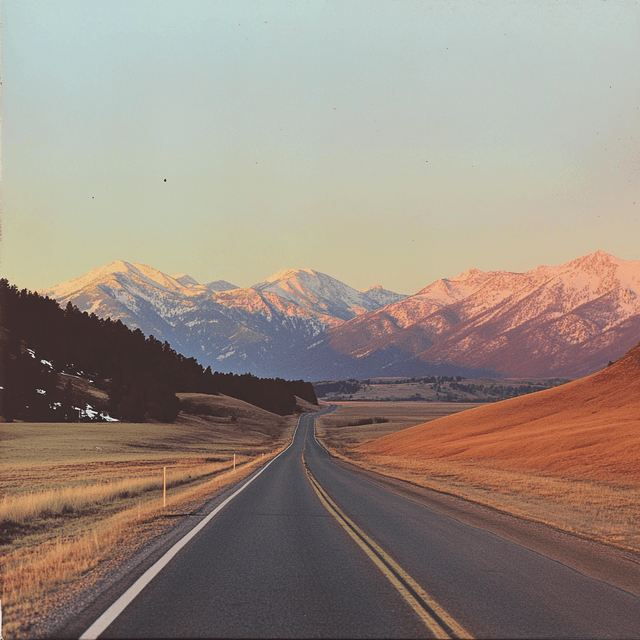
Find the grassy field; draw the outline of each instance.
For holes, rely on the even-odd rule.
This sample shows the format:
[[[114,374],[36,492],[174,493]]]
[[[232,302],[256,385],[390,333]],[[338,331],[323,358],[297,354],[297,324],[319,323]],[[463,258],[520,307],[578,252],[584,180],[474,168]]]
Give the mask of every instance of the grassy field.
[[[430,403],[349,403],[339,404],[338,410],[318,419],[318,437],[334,455],[383,474],[409,481],[415,484],[460,496],[516,515],[548,524],[567,531],[636,551],[640,550],[640,529],[637,524],[640,505],[638,480],[632,475],[611,475],[615,465],[617,448],[611,433],[598,432],[590,424],[583,439],[576,429],[560,433],[557,428],[546,435],[557,444],[554,455],[547,455],[549,468],[542,464],[540,431],[537,440],[531,432],[496,428],[492,434],[483,433],[483,426],[496,423],[498,415],[511,417],[510,404],[502,408],[495,404],[461,412],[470,406]],[[634,464],[637,472],[636,440],[627,438],[626,468]],[[345,426],[358,420],[386,418],[390,421],[359,426]],[[595,442],[600,443],[600,457],[584,454],[586,446]],[[537,402],[534,396],[509,401],[511,403]],[[553,460],[561,466],[559,470],[552,469]],[[575,437],[572,445],[567,439],[572,433]],[[490,414],[487,422],[481,419],[486,412]],[[443,421],[432,421],[450,415]],[[618,439],[626,439],[623,431]]]
[[[39,622],[55,604],[60,594],[82,580],[98,579],[100,565],[125,551],[131,552],[151,537],[163,532],[175,522],[174,516],[191,511],[229,483],[237,481],[285,447],[297,423],[297,416],[282,418],[228,397],[180,394],[188,413],[181,413],[175,424],[70,423],[17,423],[0,425],[0,561],[2,565],[2,596],[4,637],[29,637],[36,634]],[[163,507],[163,475],[166,466],[167,506]]]
[[[328,402],[339,402],[352,401],[369,402],[378,401],[382,403],[404,401],[419,401],[449,403],[480,403],[493,402],[557,386],[569,381],[565,379],[509,379],[505,378],[495,379],[489,378],[469,379],[440,376],[428,376],[421,378],[377,378],[365,381],[354,380],[317,383],[315,387],[319,397]]]
[[[318,437],[322,438],[326,444],[342,449],[353,446],[367,440],[380,437],[409,427],[473,408],[479,405],[472,404],[409,402],[350,402],[336,403],[338,410],[318,418],[316,427]],[[358,425],[357,422],[363,420],[372,420],[373,424]]]

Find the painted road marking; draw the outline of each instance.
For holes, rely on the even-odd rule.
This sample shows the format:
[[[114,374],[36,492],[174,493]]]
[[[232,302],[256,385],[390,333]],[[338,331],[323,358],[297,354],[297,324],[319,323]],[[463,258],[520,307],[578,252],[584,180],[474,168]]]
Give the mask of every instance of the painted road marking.
[[[344,514],[317,481],[308,468],[303,457],[303,464],[308,478],[323,505],[362,549],[394,586],[422,620],[426,627],[439,639],[457,638],[472,639],[471,635],[456,621],[403,569],[380,547]]]
[[[172,547],[129,588],[80,636],[80,640],[96,640],[107,628],[126,608],[153,579],[193,537],[203,529],[213,518],[224,507],[264,472],[274,461],[288,450],[293,445],[302,416],[298,420],[290,445],[265,465],[237,490],[217,507],[203,520]]]

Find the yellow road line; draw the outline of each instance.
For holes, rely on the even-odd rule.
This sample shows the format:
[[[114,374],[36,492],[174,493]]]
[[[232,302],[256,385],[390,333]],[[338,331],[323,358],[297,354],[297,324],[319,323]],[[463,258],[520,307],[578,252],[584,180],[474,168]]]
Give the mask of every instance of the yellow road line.
[[[370,538],[345,515],[327,494],[308,469],[303,458],[303,464],[309,480],[324,506],[377,566],[419,616],[425,625],[437,638],[442,639],[452,638],[471,639],[471,635],[457,622],[403,569],[377,544]]]

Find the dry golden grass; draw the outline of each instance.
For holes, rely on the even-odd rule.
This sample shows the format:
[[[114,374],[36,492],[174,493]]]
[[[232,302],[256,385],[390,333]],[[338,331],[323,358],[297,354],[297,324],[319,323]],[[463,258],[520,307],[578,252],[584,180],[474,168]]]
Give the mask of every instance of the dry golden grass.
[[[342,444],[355,444],[373,438],[377,438],[414,425],[470,409],[478,405],[469,404],[410,402],[358,402],[350,401],[342,403],[333,403],[340,407],[338,411],[319,417],[316,422],[316,428],[318,436],[329,440],[333,437],[337,437]],[[350,424],[361,419],[381,419],[386,421],[373,424],[359,426]]]
[[[150,470],[148,467],[144,476],[138,474],[124,478],[66,486],[26,493],[22,492],[3,496],[0,500],[0,529],[22,524],[41,518],[62,517],[66,515],[77,514],[88,508],[94,509],[100,503],[116,501],[138,496],[162,488],[164,484],[164,467],[156,466]],[[184,466],[176,468],[175,464],[169,469],[166,479],[167,489],[186,484],[230,468],[233,464],[232,458],[224,462],[194,465],[195,460],[180,461]],[[246,456],[241,455],[236,457],[236,464],[242,464],[250,459]]]
[[[416,426],[400,434],[395,434],[361,446],[360,453],[416,457],[443,458],[460,461],[490,460],[494,467],[515,470],[527,470],[600,480],[640,484],[640,367],[629,357],[596,374],[550,390],[486,406],[430,423]]]
[[[428,487],[451,493],[572,532],[634,550],[640,550],[640,529],[637,522],[640,505],[640,347],[636,347],[618,362],[601,372],[557,388],[499,403],[483,406],[404,429],[387,426],[390,433],[377,432],[368,427],[336,427],[345,417],[356,418],[358,414],[352,404],[347,414],[344,406],[331,416],[332,424],[324,419],[319,435],[334,454],[376,471]],[[361,406],[362,417],[380,413],[380,404]]]
[[[297,417],[282,418],[228,397],[188,394],[187,400],[203,408],[207,415],[181,413],[176,424],[32,424],[22,423],[0,425],[0,445],[2,449],[0,468],[0,559],[2,566],[2,597],[5,633],[11,637],[28,637],[33,624],[43,615],[41,604],[49,595],[68,585],[118,551],[126,538],[133,545],[140,545],[148,537],[170,526],[164,516],[170,511],[177,515],[186,503],[191,509],[204,502],[221,488],[247,475],[286,446],[295,428]],[[167,466],[167,508],[162,503],[163,469]],[[236,453],[236,470],[232,465]]]
[[[464,462],[403,456],[379,456],[354,454],[353,450],[333,447],[332,454],[379,473],[411,482],[417,485],[449,493],[522,517],[551,525],[563,530],[633,550],[640,550],[640,530],[638,526],[638,486],[542,474],[538,472],[507,470],[493,467],[480,461]]]
[[[121,538],[127,526],[157,517],[165,512],[160,488],[152,499],[131,507],[118,511],[108,518],[99,518],[84,524],[80,531],[59,535],[40,544],[29,547],[20,546],[16,551],[3,556],[3,602],[13,604],[27,597],[36,596],[47,589],[81,573],[94,566]],[[198,486],[184,488],[169,494],[167,500],[167,508],[209,496],[217,490],[246,476],[259,465],[278,452],[274,452],[264,457],[258,456]]]

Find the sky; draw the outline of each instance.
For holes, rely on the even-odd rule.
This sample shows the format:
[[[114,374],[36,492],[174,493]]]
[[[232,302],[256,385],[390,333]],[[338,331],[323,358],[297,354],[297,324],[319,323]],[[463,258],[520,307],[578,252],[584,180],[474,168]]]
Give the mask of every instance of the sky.
[[[561,264],[600,249],[626,260],[640,260],[640,5],[636,0],[327,1],[163,0],[2,0],[2,231],[0,275],[21,288],[44,289],[116,260],[146,264],[168,274],[187,273],[203,284],[220,279],[248,287],[285,268],[313,268],[360,290],[376,284],[409,295],[437,280],[472,268],[521,272],[543,265]]]

